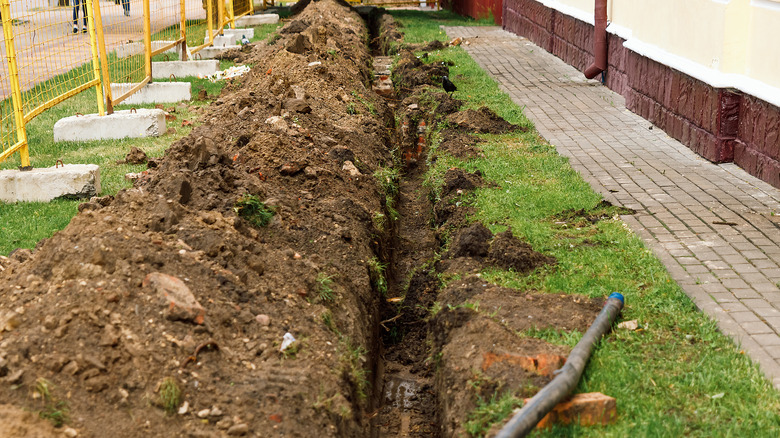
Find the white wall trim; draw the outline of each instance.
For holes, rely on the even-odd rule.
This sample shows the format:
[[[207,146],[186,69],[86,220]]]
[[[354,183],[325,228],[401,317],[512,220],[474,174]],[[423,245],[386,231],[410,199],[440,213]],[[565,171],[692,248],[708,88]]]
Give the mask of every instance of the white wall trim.
[[[594,11],[589,12],[583,11],[579,9],[565,4],[558,0],[537,0],[545,6],[549,7],[574,18],[592,25],[594,25]]]
[[[750,5],[752,6],[775,11],[780,11],[780,3],[776,0],[751,0]]]

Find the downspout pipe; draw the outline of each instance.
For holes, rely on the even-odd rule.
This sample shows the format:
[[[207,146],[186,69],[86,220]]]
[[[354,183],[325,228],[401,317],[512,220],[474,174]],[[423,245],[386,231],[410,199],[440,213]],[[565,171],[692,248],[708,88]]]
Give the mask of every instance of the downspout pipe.
[[[594,23],[594,47],[593,49],[595,58],[594,62],[585,70],[584,74],[587,79],[592,79],[601,72],[606,71],[608,66],[607,61],[607,34],[606,30],[607,24],[607,4],[608,0],[595,0]]]
[[[496,438],[510,438],[523,437],[530,433],[542,418],[573,391],[578,383],[595,344],[611,327],[624,305],[624,296],[619,293],[613,293],[608,298],[603,308],[595,320],[574,348],[556,377],[532,398],[525,405],[504,427],[496,436]]]

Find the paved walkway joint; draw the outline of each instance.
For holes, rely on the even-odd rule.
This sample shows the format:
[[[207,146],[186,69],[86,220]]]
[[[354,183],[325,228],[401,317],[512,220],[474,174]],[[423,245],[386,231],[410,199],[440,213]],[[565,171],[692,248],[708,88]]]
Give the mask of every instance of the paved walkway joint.
[[[713,165],[626,108],[624,98],[595,81],[586,80],[582,73],[525,39],[495,27],[443,27],[449,36],[468,38],[471,44],[462,46],[501,86],[535,124],[537,129],[604,198],[615,204],[634,209],[638,213],[622,218],[646,243],[662,261],[674,280],[678,282],[697,307],[714,319],[723,333],[731,336],[760,367],[776,388],[780,389],[780,217],[780,191],[748,174],[733,164]]]

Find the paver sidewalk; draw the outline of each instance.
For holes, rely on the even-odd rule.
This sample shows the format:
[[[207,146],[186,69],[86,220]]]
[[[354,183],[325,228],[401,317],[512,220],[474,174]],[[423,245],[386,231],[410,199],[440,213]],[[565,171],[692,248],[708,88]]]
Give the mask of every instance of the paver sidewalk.
[[[623,97],[594,81],[587,81],[582,73],[525,39],[495,27],[443,27],[450,37],[466,37],[470,44],[462,46],[487,71],[496,79],[535,124],[539,133],[551,143],[591,185],[610,202],[637,210],[636,215],[623,218],[660,258],[672,276],[700,309],[715,319],[723,332],[733,337],[760,367],[776,388],[780,389],[780,274],[780,190],[752,177],[733,164],[715,165],[703,159],[644,119],[626,110]]]

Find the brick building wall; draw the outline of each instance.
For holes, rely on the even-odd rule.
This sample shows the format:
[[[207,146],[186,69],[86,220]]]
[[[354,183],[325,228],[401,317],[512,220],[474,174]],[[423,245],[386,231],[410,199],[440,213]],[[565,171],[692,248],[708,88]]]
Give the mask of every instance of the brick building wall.
[[[624,47],[622,38],[608,34],[608,66],[605,85],[625,97],[627,108],[645,118],[700,155],[716,163],[733,162],[752,174],[780,188],[780,108],[754,97],[735,90],[716,88],[676,70],[634,52]],[[531,0],[503,0],[503,27],[507,30],[527,38],[564,61],[582,71],[593,62],[593,26]]]

